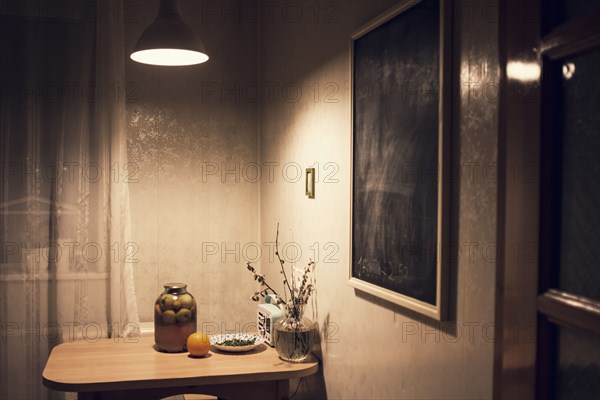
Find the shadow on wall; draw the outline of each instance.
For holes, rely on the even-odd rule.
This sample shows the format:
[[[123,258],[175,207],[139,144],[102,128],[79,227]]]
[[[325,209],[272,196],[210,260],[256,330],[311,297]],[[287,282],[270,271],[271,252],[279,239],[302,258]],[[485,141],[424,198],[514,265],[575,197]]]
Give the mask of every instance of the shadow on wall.
[[[318,322],[315,322],[313,326],[313,336],[312,334],[313,345],[311,351],[319,360],[319,369],[317,373],[300,379],[294,379],[290,380],[290,398],[294,397],[294,400],[311,399],[327,399],[327,393],[324,372],[325,367],[322,348],[323,340],[321,333],[321,329]],[[324,325],[325,327],[329,326],[329,313],[324,320]]]
[[[365,292],[355,289],[356,296],[361,299],[369,302],[398,314],[402,314],[407,320],[409,320],[416,325],[421,324],[440,331],[447,335],[449,339],[457,339],[458,335],[457,329],[456,318],[452,317],[440,322],[418,313],[389,302]],[[455,312],[451,308],[448,313],[450,317],[455,315]],[[451,301],[449,307],[455,302]]]

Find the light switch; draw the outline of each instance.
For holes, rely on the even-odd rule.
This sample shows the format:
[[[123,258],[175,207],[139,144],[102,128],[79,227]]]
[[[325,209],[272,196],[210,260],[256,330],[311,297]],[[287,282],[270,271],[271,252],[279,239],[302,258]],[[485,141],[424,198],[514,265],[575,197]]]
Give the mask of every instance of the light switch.
[[[315,197],[315,168],[307,168],[306,171],[305,189],[305,193],[309,199],[314,199]]]

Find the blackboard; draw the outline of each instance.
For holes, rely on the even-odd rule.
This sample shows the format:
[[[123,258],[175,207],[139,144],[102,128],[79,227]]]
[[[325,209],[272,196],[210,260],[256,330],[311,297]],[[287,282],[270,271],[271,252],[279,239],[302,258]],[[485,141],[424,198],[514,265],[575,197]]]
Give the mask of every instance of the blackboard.
[[[440,0],[423,0],[408,7],[405,2],[393,10],[394,16],[364,30],[354,37],[352,42],[353,140],[352,205],[352,251],[351,282],[360,282],[359,289],[374,287],[373,294],[386,293],[395,302],[405,306],[415,304],[433,310],[431,315],[439,317],[440,263],[438,251],[440,243],[441,204],[440,165],[443,144],[440,112],[442,67],[441,34],[442,30]]]

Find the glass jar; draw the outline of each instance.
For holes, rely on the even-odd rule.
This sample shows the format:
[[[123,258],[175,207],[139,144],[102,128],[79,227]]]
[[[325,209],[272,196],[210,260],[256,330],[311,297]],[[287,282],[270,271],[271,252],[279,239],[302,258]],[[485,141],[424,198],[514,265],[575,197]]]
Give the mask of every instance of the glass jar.
[[[303,316],[304,310],[304,305],[286,306],[284,317],[275,323],[274,330],[274,339],[276,351],[281,359],[291,362],[300,362],[306,359],[310,351],[312,343],[312,322]]]
[[[182,352],[186,351],[188,336],[197,331],[197,309],[195,299],[187,290],[187,285],[182,283],[168,283],[164,285],[164,292],[156,299],[154,310],[154,328],[156,348],[161,351],[168,352]]]

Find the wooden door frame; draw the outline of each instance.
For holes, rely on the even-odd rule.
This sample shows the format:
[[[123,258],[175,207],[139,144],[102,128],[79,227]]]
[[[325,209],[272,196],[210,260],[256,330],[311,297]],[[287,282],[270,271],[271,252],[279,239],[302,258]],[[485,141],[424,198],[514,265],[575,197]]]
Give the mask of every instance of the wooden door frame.
[[[541,111],[540,94],[540,61],[535,47],[540,38],[540,0],[524,1],[518,0],[508,0],[500,3],[500,63],[502,70],[500,85],[498,156],[500,171],[504,172],[498,188],[497,236],[499,241],[500,257],[496,275],[495,321],[502,329],[501,337],[494,345],[494,380],[493,395],[495,399],[535,399],[536,383],[536,338],[537,326],[538,262],[540,175],[540,116]]]
[[[561,104],[562,93],[558,89],[562,83],[560,67],[565,59],[600,47],[600,8],[592,9],[564,21],[560,13],[559,0],[507,0],[500,5],[500,61],[502,69],[498,159],[504,175],[498,187],[498,234],[502,257],[498,266],[495,311],[496,322],[502,327],[502,338],[494,344],[494,399],[546,399],[554,397],[552,384],[556,360],[556,332],[559,327],[598,337],[600,333],[600,301],[559,289],[560,232],[556,225],[560,218],[560,200],[562,193],[557,177],[561,175],[561,158],[560,141],[562,137]]]

